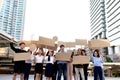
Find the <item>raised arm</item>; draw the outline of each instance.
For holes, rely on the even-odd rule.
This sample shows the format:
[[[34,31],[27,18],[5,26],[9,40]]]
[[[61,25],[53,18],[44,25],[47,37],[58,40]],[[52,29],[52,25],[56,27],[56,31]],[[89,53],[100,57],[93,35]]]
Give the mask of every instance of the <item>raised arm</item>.
[[[12,45],[15,44],[11,42],[10,44],[10,48],[14,51],[17,52],[17,49]]]
[[[105,58],[101,53],[100,58],[101,56],[101,62],[105,62]]]
[[[34,64],[36,64],[36,56],[34,56]]]
[[[14,51],[17,52],[18,48],[17,50],[13,45],[14,45],[14,38],[11,38],[10,48]]]
[[[89,48],[87,51],[88,56],[90,56],[90,59],[93,55],[92,49]]]

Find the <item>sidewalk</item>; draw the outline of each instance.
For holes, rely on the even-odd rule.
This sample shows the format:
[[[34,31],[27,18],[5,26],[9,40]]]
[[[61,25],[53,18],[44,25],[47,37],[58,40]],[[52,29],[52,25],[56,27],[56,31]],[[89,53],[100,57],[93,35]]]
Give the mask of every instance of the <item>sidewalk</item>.
[[[12,80],[12,74],[0,74],[0,80]],[[105,80],[120,80],[120,77],[115,78],[111,77],[106,77]],[[34,80],[34,75],[30,75],[30,79],[28,80]],[[88,80],[94,80],[92,76],[90,76],[89,75]],[[19,75],[18,78],[17,80],[19,80]],[[42,80],[45,80],[45,76],[44,79]],[[62,80],[63,80],[63,79],[62,78]],[[73,80],[74,80],[74,79],[73,78]]]

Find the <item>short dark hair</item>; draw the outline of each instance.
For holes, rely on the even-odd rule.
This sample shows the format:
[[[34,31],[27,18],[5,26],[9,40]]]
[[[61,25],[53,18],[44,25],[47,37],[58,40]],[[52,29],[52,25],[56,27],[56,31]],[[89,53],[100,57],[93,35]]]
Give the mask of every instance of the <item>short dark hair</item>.
[[[24,42],[20,42],[19,45],[20,47],[23,43],[25,46],[25,43]]]
[[[60,46],[60,48],[65,47],[62,43]]]

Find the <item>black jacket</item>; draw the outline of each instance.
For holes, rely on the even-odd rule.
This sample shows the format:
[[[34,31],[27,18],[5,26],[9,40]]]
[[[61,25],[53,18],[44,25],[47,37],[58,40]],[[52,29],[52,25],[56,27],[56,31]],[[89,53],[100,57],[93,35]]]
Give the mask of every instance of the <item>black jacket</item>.
[[[13,43],[10,43],[10,46],[12,50],[16,53],[20,53],[27,52],[24,50],[22,50],[18,48],[15,48],[13,45]],[[19,64],[20,63],[25,63],[25,61],[14,61],[14,62]]]

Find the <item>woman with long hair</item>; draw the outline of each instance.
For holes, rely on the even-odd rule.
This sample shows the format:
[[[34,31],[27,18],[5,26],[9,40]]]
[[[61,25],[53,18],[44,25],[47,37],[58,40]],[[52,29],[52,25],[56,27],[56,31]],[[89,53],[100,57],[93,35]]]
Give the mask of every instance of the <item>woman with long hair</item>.
[[[41,77],[43,72],[43,68],[44,56],[43,48],[39,48],[38,52],[37,50],[37,55],[36,55],[34,60],[35,66],[35,80],[41,80]]]
[[[53,69],[54,59],[54,54],[53,56],[54,52],[55,51],[48,51],[48,54],[45,58],[46,65],[45,70],[45,72],[46,80],[52,80],[53,73]]]
[[[94,49],[93,55],[91,57],[94,67],[94,80],[98,80],[98,76],[100,80],[104,80],[103,69],[103,60],[100,54],[98,49],[96,49],[95,51]]]

